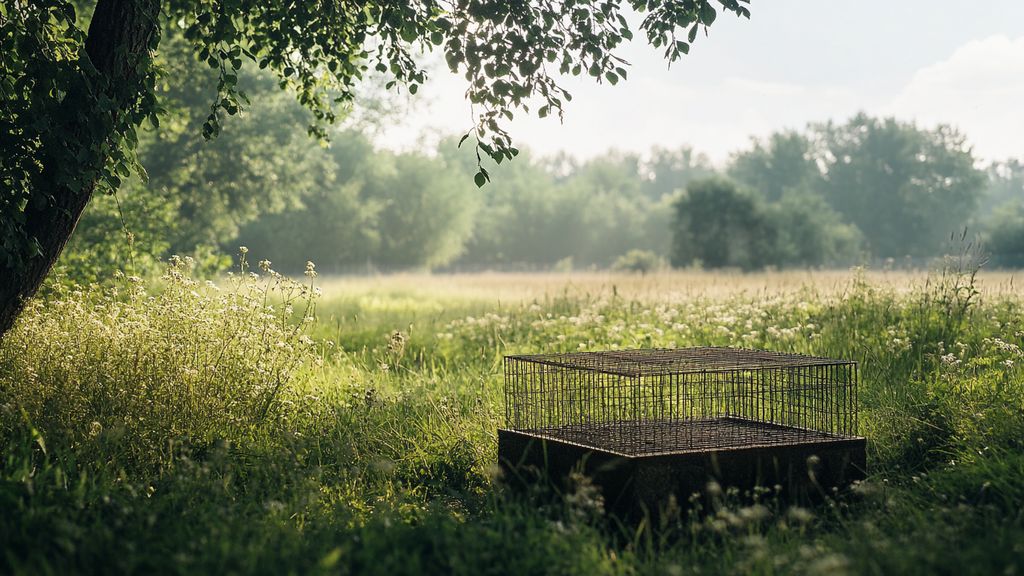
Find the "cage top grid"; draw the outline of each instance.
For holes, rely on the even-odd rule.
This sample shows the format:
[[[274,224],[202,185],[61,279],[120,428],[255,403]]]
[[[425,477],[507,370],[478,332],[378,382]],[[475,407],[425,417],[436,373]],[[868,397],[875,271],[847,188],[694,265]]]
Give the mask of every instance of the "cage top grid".
[[[853,365],[853,361],[792,353],[720,347],[698,347],[673,349],[639,349],[589,352],[554,353],[507,356],[508,359],[576,370],[589,371],[628,377],[644,377],[678,375],[691,373],[798,367]]]

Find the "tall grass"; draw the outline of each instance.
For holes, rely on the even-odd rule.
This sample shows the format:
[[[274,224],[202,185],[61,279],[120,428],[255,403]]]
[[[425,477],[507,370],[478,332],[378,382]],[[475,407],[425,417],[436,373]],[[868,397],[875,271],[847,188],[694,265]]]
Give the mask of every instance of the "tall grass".
[[[79,460],[95,460],[131,471],[151,472],[169,463],[181,444],[207,445],[215,440],[242,443],[269,422],[292,416],[283,406],[291,400],[289,382],[303,366],[319,360],[314,342],[303,331],[313,312],[313,287],[287,279],[266,268],[264,279],[249,271],[243,259],[239,275],[228,278],[224,288],[189,277],[190,261],[173,258],[156,290],[148,290],[138,278],[124,278],[119,289],[59,288],[47,299],[32,301],[0,349],[0,403],[5,431],[26,425],[40,433],[39,442],[74,453]],[[298,324],[291,319],[296,304],[302,309]]]

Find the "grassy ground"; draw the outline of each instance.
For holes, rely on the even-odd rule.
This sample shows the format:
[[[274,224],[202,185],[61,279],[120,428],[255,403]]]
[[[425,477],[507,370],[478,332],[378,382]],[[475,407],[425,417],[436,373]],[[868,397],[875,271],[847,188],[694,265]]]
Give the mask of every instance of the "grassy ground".
[[[125,281],[118,291],[57,290],[33,305],[0,349],[0,574],[75,572],[464,574],[903,573],[1024,573],[1024,391],[1022,302],[1009,275],[930,274],[777,273],[752,275],[670,274],[645,277],[586,275],[411,276],[324,280],[314,322],[302,321],[311,294],[305,286],[273,277],[270,283],[228,278],[215,289],[193,281],[179,265],[156,291]],[[732,345],[832,355],[861,361],[861,433],[869,438],[870,479],[852,492],[813,508],[791,508],[764,494],[721,493],[692,510],[684,506],[652,525],[625,526],[603,516],[593,490],[583,482],[561,496],[516,497],[506,491],[495,467],[495,431],[502,417],[500,357],[514,352],[689,345]]]

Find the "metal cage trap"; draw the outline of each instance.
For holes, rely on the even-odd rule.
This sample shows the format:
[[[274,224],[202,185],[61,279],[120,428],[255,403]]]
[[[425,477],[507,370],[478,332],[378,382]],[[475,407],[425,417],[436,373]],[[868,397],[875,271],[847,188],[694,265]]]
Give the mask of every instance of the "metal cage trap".
[[[646,501],[666,491],[677,492],[701,487],[711,478],[738,486],[799,480],[810,472],[811,482],[840,484],[863,476],[865,439],[857,437],[857,366],[855,362],[789,353],[713,347],[700,348],[628,350],[507,356],[504,362],[505,380],[506,428],[499,431],[499,457],[510,472],[528,464],[561,475],[585,458],[592,462],[587,466],[608,477],[609,462],[627,466],[627,473],[657,479],[658,486],[641,486],[643,479],[611,476],[604,480],[641,490]],[[807,470],[807,458],[813,455],[821,470]]]

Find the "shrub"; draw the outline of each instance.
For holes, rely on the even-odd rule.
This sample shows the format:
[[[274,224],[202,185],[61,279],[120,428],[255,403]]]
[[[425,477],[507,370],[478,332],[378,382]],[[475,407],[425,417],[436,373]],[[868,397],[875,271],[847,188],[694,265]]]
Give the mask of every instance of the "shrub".
[[[645,275],[649,272],[657,270],[663,266],[663,261],[658,255],[651,251],[634,249],[618,257],[612,265],[612,270],[638,273]]]

